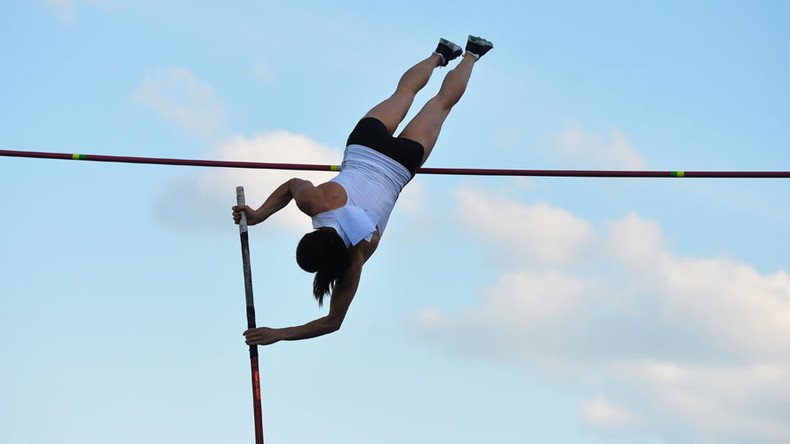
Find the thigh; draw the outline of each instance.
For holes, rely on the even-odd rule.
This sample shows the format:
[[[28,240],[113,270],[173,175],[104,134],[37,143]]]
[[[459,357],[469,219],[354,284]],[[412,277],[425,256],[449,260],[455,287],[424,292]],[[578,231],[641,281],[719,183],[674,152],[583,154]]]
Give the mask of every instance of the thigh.
[[[389,135],[393,135],[399,125],[405,117],[414,99],[413,95],[397,92],[371,109],[364,117],[372,117],[377,119],[383,123],[387,129]]]
[[[438,139],[443,124],[450,110],[439,101],[434,98],[430,100],[408,124],[398,136],[418,142],[424,148],[424,152],[421,164],[427,160],[433,149]]]

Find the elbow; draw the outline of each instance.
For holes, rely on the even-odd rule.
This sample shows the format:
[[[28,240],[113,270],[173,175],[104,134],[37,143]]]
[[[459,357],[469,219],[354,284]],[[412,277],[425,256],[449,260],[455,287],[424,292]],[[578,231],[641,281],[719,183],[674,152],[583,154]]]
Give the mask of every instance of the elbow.
[[[325,327],[328,333],[336,332],[340,329],[343,322],[343,319],[333,318],[327,318],[325,322]]]

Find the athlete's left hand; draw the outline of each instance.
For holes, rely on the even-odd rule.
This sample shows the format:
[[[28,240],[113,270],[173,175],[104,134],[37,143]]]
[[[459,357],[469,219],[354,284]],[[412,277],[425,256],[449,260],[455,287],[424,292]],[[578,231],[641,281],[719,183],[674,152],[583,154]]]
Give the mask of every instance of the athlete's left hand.
[[[280,330],[266,327],[261,327],[257,328],[249,329],[244,332],[247,345],[269,345],[277,342],[282,339],[279,334]]]

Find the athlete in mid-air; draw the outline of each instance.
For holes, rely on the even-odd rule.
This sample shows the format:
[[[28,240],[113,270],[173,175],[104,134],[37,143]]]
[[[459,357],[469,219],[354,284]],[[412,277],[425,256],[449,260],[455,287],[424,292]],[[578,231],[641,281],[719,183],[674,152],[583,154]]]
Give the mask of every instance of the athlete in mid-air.
[[[233,218],[238,224],[244,212],[249,225],[259,224],[284,207],[293,199],[300,210],[312,219],[314,231],[305,235],[297,246],[296,259],[301,269],[314,274],[313,293],[320,305],[327,294],[331,295],[328,315],[302,325],[284,328],[254,328],[243,332],[249,345],[267,345],[283,340],[301,340],[327,334],[339,329],[357,290],[363,266],[376,250],[400,192],[430,155],[437,141],[443,122],[465,91],[475,63],[494,46],[483,38],[468,36],[465,54],[459,46],[445,39],[440,40],[435,52],[406,71],[401,78],[393,95],[370,110],[358,123],[348,138],[340,173],[329,181],[316,186],[305,180],[294,178],[279,186],[257,210],[245,205],[233,207]],[[446,65],[463,54],[460,63],[446,75],[437,95],[428,101],[397,137],[392,136],[407,113],[416,95],[427,83],[434,69]]]

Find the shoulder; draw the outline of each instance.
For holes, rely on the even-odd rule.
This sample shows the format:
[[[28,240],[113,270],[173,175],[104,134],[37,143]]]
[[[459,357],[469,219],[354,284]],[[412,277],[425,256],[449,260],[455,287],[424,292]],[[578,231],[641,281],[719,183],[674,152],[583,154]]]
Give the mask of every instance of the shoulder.
[[[297,206],[301,211],[311,217],[322,212],[330,210],[329,203],[331,200],[327,193],[326,187],[322,184],[318,186],[314,186],[310,181],[294,178],[289,181],[289,189],[291,194],[294,199]]]
[[[311,182],[303,179],[294,178],[289,181],[289,191],[299,209],[310,216],[313,216],[314,207],[315,207],[318,200],[317,189]]]
[[[341,207],[346,203],[347,198],[345,190],[340,185],[333,182],[328,182],[315,186],[305,180],[310,186],[300,186],[292,193],[297,205],[301,211],[311,217],[321,213]]]

